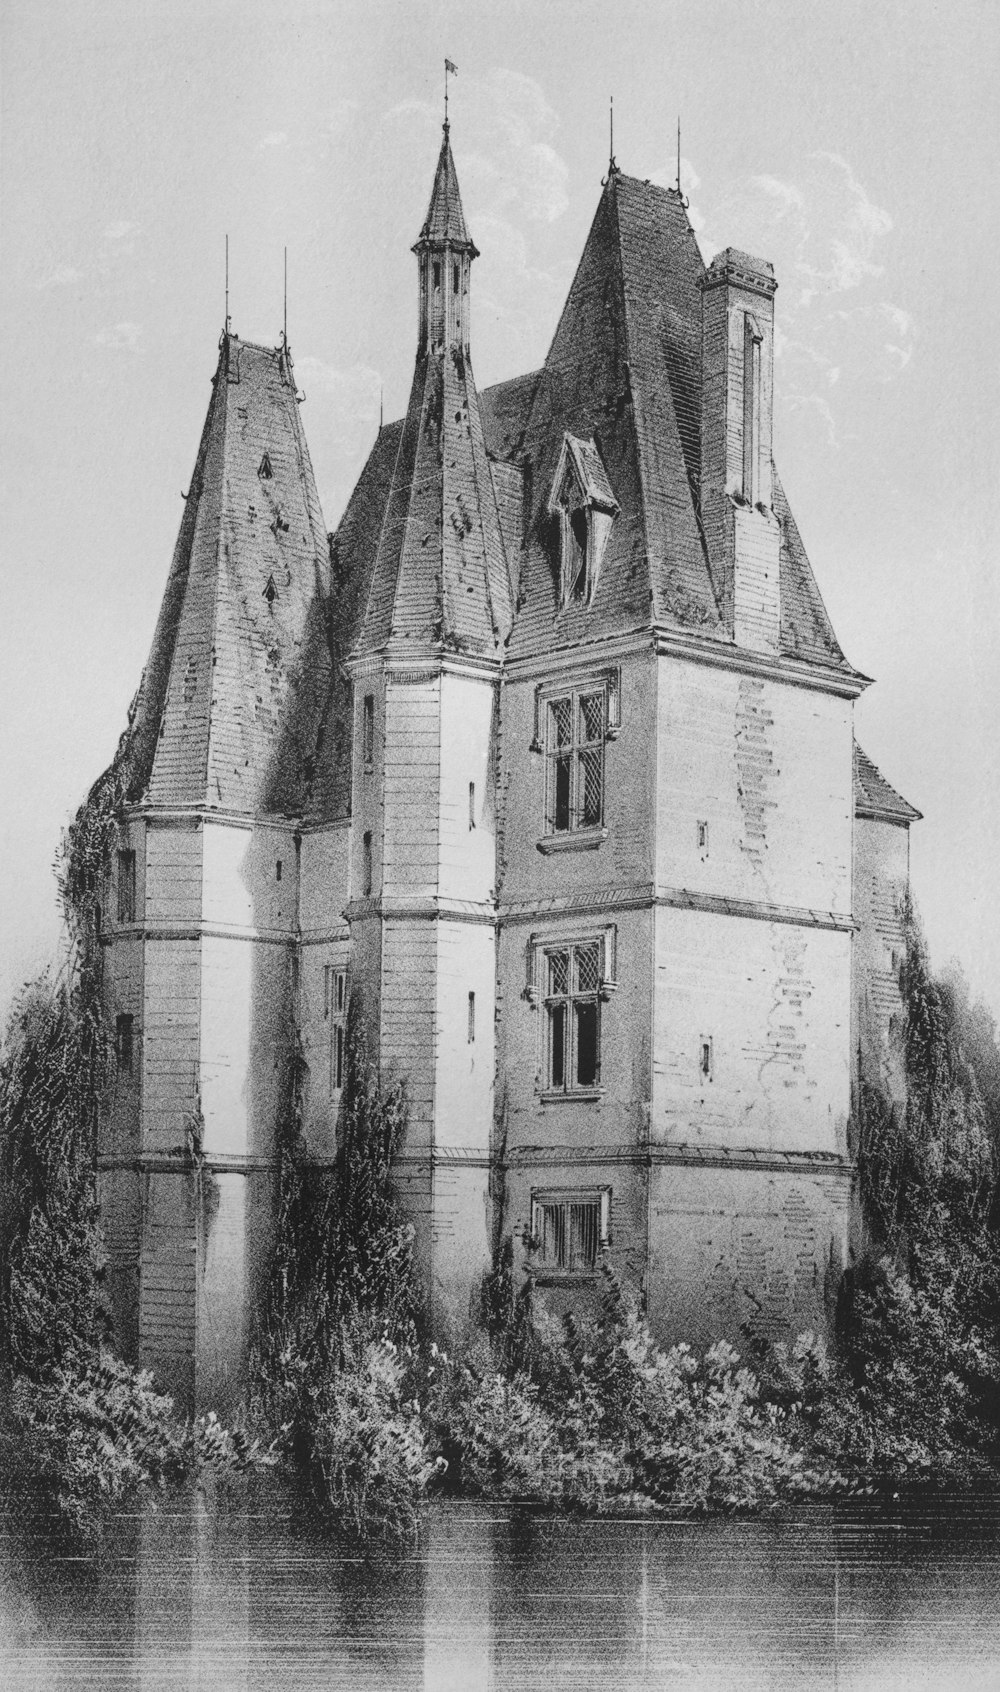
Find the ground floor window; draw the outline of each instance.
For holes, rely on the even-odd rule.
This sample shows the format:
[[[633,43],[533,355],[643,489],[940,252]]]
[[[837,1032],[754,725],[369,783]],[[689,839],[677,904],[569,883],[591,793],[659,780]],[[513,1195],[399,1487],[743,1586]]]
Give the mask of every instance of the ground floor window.
[[[345,1077],[348,997],[347,971],[326,965],[324,981],[324,1014],[330,1025],[331,1036],[330,1047],[330,1081],[331,1093],[339,1093],[343,1087]]]
[[[573,1273],[592,1273],[597,1267],[601,1250],[610,1243],[610,1188],[554,1192],[537,1192],[532,1195],[532,1233],[535,1249],[534,1265],[540,1270]]]

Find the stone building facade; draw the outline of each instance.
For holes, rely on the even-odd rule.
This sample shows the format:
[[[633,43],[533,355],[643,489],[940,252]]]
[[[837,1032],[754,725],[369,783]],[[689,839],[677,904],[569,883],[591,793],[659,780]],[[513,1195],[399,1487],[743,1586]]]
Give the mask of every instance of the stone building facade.
[[[302,1055],[304,1131],[318,1177],[335,1156],[349,1006],[384,1072],[405,1080],[410,1120],[395,1170],[437,1332],[460,1332],[497,1240],[513,1237],[517,1275],[532,1277],[555,1309],[590,1296],[604,1251],[643,1289],[653,1326],[666,1340],[823,1326],[848,1249],[852,1102],[861,1062],[898,1094],[896,975],[911,809],[854,744],[852,704],[869,682],[842,654],[771,456],[775,278],[770,264],[730,248],[704,267],[681,195],[611,170],[544,367],[478,393],[469,327],[475,248],[465,223],[446,125],[417,258],[418,346],[406,417],[381,429],[337,532],[325,534],[287,350],[245,344],[227,329],[164,602],[127,735],[128,833],[106,895],[103,946],[118,1065],[101,1141],[102,1195],[121,1343],[190,1403],[224,1405],[237,1396],[274,1222],[277,1121],[295,1051]]]

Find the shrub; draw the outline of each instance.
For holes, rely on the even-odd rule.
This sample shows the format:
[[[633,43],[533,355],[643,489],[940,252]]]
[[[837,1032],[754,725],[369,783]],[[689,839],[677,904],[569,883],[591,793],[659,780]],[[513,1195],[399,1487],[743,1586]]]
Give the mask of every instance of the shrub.
[[[88,1540],[100,1537],[105,1517],[143,1482],[163,1483],[182,1474],[188,1462],[184,1431],[172,1419],[172,1401],[154,1392],[149,1374],[139,1374],[105,1351],[74,1359],[42,1382],[16,1379],[10,1401],[11,1424],[20,1442],[19,1458],[27,1478],[42,1482],[69,1524]]]
[[[427,1413],[434,1445],[445,1465],[449,1488],[471,1497],[553,1503],[562,1493],[562,1453],[553,1416],[540,1404],[538,1388],[522,1370],[510,1376],[496,1365],[488,1345],[481,1344],[455,1363],[436,1355]]]
[[[310,1467],[323,1508],[361,1537],[412,1535],[416,1529],[417,1509],[436,1467],[430,1455],[419,1404],[407,1389],[409,1359],[386,1337],[362,1339],[355,1347],[345,1339],[338,1367],[310,1390]]]

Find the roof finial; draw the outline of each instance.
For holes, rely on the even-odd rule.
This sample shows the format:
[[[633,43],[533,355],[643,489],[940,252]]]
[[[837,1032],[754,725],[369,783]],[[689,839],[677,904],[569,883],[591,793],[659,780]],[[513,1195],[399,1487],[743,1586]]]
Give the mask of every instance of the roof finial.
[[[384,405],[384,385],[380,383],[380,404],[379,427],[379,435],[383,429]]]
[[[225,236],[225,333],[228,334],[230,330],[229,295],[229,239],[228,232]]]
[[[287,356],[288,348],[287,326],[288,308],[288,277],[287,244],[284,248],[284,274],[283,297],[283,348]]]
[[[613,174],[617,169],[614,153],[614,132],[613,93],[610,97],[609,126],[610,130],[609,151],[609,175]]]
[[[681,193],[681,131],[679,114],[678,113],[677,128],[677,165],[676,188],[679,196]]]
[[[449,132],[448,103],[448,74],[457,75],[457,66],[446,57],[444,61],[444,123],[443,127],[446,136]]]

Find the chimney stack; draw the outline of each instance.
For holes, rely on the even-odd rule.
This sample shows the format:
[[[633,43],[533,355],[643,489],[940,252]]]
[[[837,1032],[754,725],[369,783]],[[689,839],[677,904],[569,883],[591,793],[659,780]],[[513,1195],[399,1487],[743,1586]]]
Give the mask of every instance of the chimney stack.
[[[779,581],[780,529],[772,508],[772,434],[774,294],[777,286],[771,264],[730,247],[715,257],[701,281],[703,304],[701,445],[701,504],[714,582],[722,604],[724,619],[738,645],[760,652],[778,652],[780,624]]]

